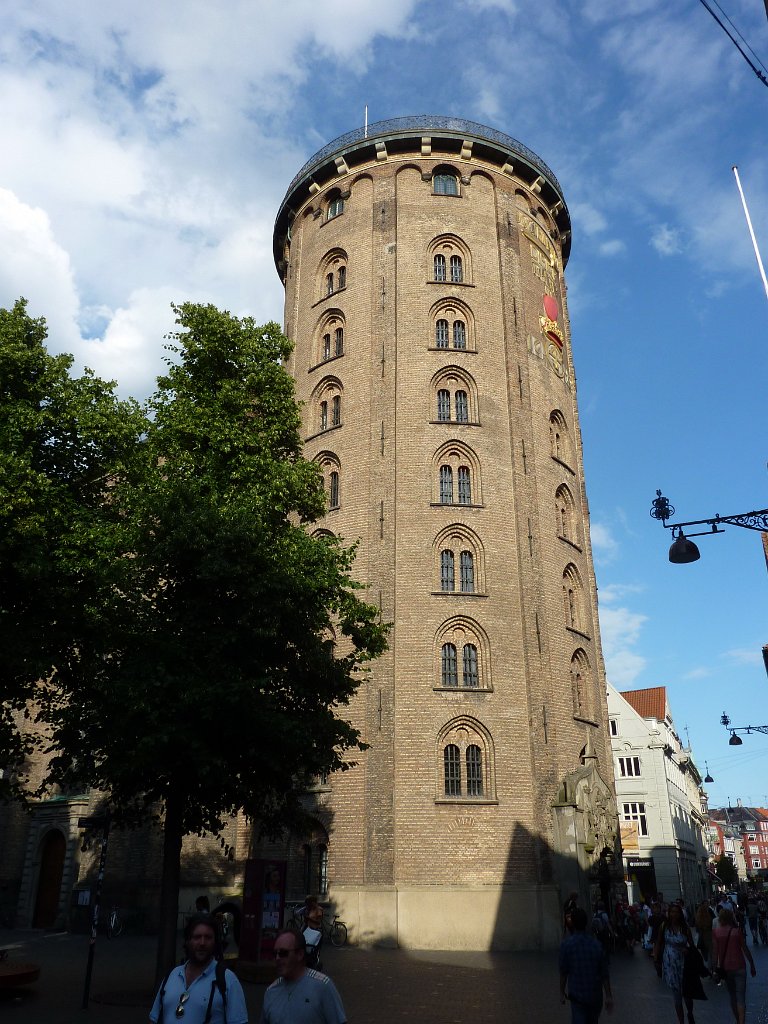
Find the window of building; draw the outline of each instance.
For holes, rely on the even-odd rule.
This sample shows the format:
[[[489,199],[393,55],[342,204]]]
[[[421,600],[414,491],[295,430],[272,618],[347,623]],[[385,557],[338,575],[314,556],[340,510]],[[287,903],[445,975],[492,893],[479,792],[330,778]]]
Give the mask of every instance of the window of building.
[[[333,272],[329,272],[326,276],[326,295],[331,295],[334,291],[334,276]]]
[[[574,716],[588,719],[590,708],[589,701],[591,674],[589,662],[586,653],[583,649],[578,649],[573,654],[570,667],[570,675]]]
[[[342,265],[338,268],[337,277],[338,284],[337,286],[338,290],[343,290],[346,286],[346,266]]]
[[[344,332],[342,327],[338,327],[335,329],[334,340],[335,344],[334,351],[335,356],[339,356],[343,355],[344,347]]]
[[[609,721],[609,729],[610,735],[614,737],[618,735],[618,720],[612,717]]]
[[[339,426],[341,423],[341,399],[339,395],[335,395],[332,399],[332,413],[331,418],[332,426]]]
[[[761,867],[761,860],[758,858],[754,858],[752,861],[752,865],[753,869],[760,869]]]
[[[458,687],[457,649],[455,645],[451,643],[447,643],[442,645],[442,660],[441,685],[445,687]]]
[[[435,195],[442,195],[459,196],[459,191],[458,181],[456,176],[448,173],[438,173],[433,176],[433,190]]]
[[[328,333],[323,335],[323,339],[322,356],[323,360],[329,360],[331,357],[331,335]]]
[[[623,804],[623,820],[628,823],[636,822],[638,826],[638,834],[641,836],[648,836],[646,813],[644,802],[629,802]]]
[[[429,344],[435,348],[444,350],[450,348],[460,351],[474,350],[474,328],[471,309],[464,303],[452,297],[439,300],[431,309],[432,331]]]
[[[330,472],[329,487],[329,507],[334,510],[340,506],[340,490],[339,473],[335,471]]]
[[[456,422],[460,422],[465,423],[469,421],[469,406],[467,392],[463,390],[458,390],[455,394],[455,412]]]
[[[453,471],[451,466],[447,465],[442,465],[439,471],[439,495],[441,504],[453,504]]]
[[[463,266],[461,256],[455,254],[450,256],[450,267],[451,283],[462,283],[463,279]]]
[[[474,581],[474,560],[473,553],[469,551],[461,551],[460,556],[460,588],[462,593],[474,593],[475,586]]]
[[[479,688],[478,662],[478,654],[476,646],[468,643],[463,646],[463,686],[469,688]]]
[[[565,618],[566,625],[570,628],[584,632],[583,595],[583,590],[580,577],[576,566],[571,563],[566,566],[563,575],[563,594]]]
[[[446,389],[439,389],[437,393],[437,417],[438,421],[445,422],[450,421],[451,417],[451,398],[450,391]]]
[[[625,756],[618,759],[620,774],[622,778],[631,777],[639,777],[641,773],[640,770],[640,758],[636,756]]]
[[[465,350],[467,346],[466,343],[466,324],[461,320],[455,320],[453,326],[453,347],[456,349]]]
[[[483,789],[482,754],[480,747],[475,744],[470,744],[466,750],[466,784],[467,796],[472,797],[483,797]]]
[[[446,549],[441,552],[440,557],[441,583],[441,591],[446,592],[455,592],[454,552]]]
[[[759,847],[756,845],[750,845],[749,850],[750,854],[759,854],[760,852]]]
[[[471,485],[471,476],[469,467],[465,466],[459,466],[457,475],[458,491],[458,504],[469,505],[472,503]]]
[[[572,543],[576,543],[574,520],[574,505],[572,496],[569,489],[566,485],[561,485],[556,492],[556,506],[557,528],[558,535],[564,539]]]
[[[560,410],[554,410],[550,416],[550,440],[552,457],[570,467],[572,463],[572,454],[569,434],[565,418]]]
[[[320,430],[326,430],[328,426],[328,405],[327,401],[323,401],[320,405],[320,422],[319,424]]]
[[[435,328],[435,344],[437,348],[446,349],[449,347],[448,342],[448,332],[449,328],[448,321],[442,318],[436,321]]]
[[[328,894],[328,851],[325,845],[318,846],[318,883],[317,887],[319,895],[324,896]]]
[[[442,282],[446,281],[446,259],[444,255],[440,254],[436,254],[434,257],[434,280],[438,282]]]
[[[459,747],[455,744],[447,744],[444,749],[443,753],[444,765],[444,790],[445,796],[453,797],[457,797],[461,796],[461,764]]]
[[[341,215],[344,210],[344,201],[339,194],[331,198],[328,203],[326,220],[330,220]]]

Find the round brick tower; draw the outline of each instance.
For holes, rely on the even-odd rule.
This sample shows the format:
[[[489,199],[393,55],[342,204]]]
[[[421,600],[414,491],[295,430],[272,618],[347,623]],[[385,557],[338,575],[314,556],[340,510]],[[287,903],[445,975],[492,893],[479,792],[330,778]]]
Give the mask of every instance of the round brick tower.
[[[290,366],[304,410],[305,456],[318,462],[326,480],[329,509],[320,527],[358,545],[355,573],[392,627],[389,650],[368,672],[348,713],[369,747],[352,769],[319,786],[312,799],[327,836],[317,877],[309,844],[295,844],[291,856],[306,858],[287,878],[297,893],[327,870],[330,897],[356,940],[438,948],[509,948],[552,944],[559,938],[562,891],[596,886],[598,853],[615,844],[616,827],[605,693],[564,277],[570,242],[570,218],[558,181],[548,166],[516,139],[462,119],[425,116],[394,119],[343,135],[314,155],[292,180],[278,214],[274,234],[275,261],[286,289],[285,331],[295,344]]]

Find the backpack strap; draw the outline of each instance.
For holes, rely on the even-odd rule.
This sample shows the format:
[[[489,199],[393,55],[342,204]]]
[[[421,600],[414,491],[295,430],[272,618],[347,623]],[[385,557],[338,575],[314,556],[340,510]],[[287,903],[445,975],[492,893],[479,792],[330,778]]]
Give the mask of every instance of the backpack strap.
[[[167,984],[177,967],[174,967],[163,979],[159,995],[159,1012],[157,1024],[163,1024],[164,1010],[163,1002]]]
[[[226,966],[223,960],[217,960],[216,965],[214,978],[212,979],[210,995],[204,1020],[204,1024],[210,1024],[212,1013],[212,1006],[215,992],[218,987],[221,994],[224,1008],[224,1019],[226,1023]],[[160,1020],[157,1024],[161,1024]]]

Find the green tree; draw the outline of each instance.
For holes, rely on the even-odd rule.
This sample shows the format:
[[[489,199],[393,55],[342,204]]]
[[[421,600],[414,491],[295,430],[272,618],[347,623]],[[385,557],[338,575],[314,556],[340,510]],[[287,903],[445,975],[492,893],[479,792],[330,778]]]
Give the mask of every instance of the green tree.
[[[158,972],[168,968],[174,959],[182,837],[193,832],[218,832],[226,816],[243,809],[272,834],[301,815],[300,791],[307,776],[346,768],[349,751],[359,746],[359,734],[338,712],[356,690],[364,662],[383,651],[386,631],[378,622],[378,610],[362,601],[351,576],[353,554],[332,538],[312,537],[305,527],[325,512],[325,497],[319,470],[301,457],[300,420],[291,378],[282,367],[291,347],[276,325],[261,327],[206,305],[179,306],[168,369],[149,405],[144,435],[136,448],[139,470],[115,476],[101,505],[108,542],[93,565],[98,605],[91,610],[97,629],[87,629],[57,665],[56,686],[48,688],[42,716],[57,737],[51,777],[62,782],[78,778],[108,792],[116,821],[132,825],[162,811],[164,844]]]
[[[715,861],[714,870],[722,882],[726,887],[735,889],[738,884],[738,874],[737,869],[733,861],[726,854],[721,854]]]
[[[5,770],[0,781],[0,798],[24,796],[24,762],[31,749],[29,730],[21,729],[30,699],[38,694],[38,681],[52,676],[55,665],[66,663],[67,655],[95,624],[91,616],[113,584],[107,563],[114,544],[115,514],[104,500],[105,480],[132,480],[138,466],[138,444],[146,429],[147,419],[134,401],[122,402],[115,397],[113,384],[103,382],[87,371],[82,377],[71,377],[72,356],[47,353],[45,321],[29,317],[23,298],[10,309],[0,309],[0,648],[3,653],[0,662],[0,764]]]

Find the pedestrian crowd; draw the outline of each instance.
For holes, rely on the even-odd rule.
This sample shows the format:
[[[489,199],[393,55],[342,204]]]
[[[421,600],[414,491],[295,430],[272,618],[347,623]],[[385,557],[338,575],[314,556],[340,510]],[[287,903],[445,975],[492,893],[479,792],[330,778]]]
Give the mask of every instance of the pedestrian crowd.
[[[747,924],[754,944],[768,944],[768,904],[763,894],[750,892],[739,898],[726,897],[702,901],[696,909],[684,907],[682,899],[666,903],[661,892],[648,903],[644,901],[634,905],[617,900],[610,915],[603,899],[596,902],[590,918],[578,904],[578,894],[572,893],[564,905],[563,934],[559,957],[561,1002],[571,1001],[572,1024],[596,1024],[604,1005],[610,1012],[613,1000],[610,983],[610,955],[617,950],[633,951],[636,946],[649,954],[659,976],[671,990],[677,1022],[695,1024],[694,1001],[707,999],[703,978],[726,987],[735,1024],[745,1024],[747,964],[753,978],[756,974],[756,966],[747,942]]]

